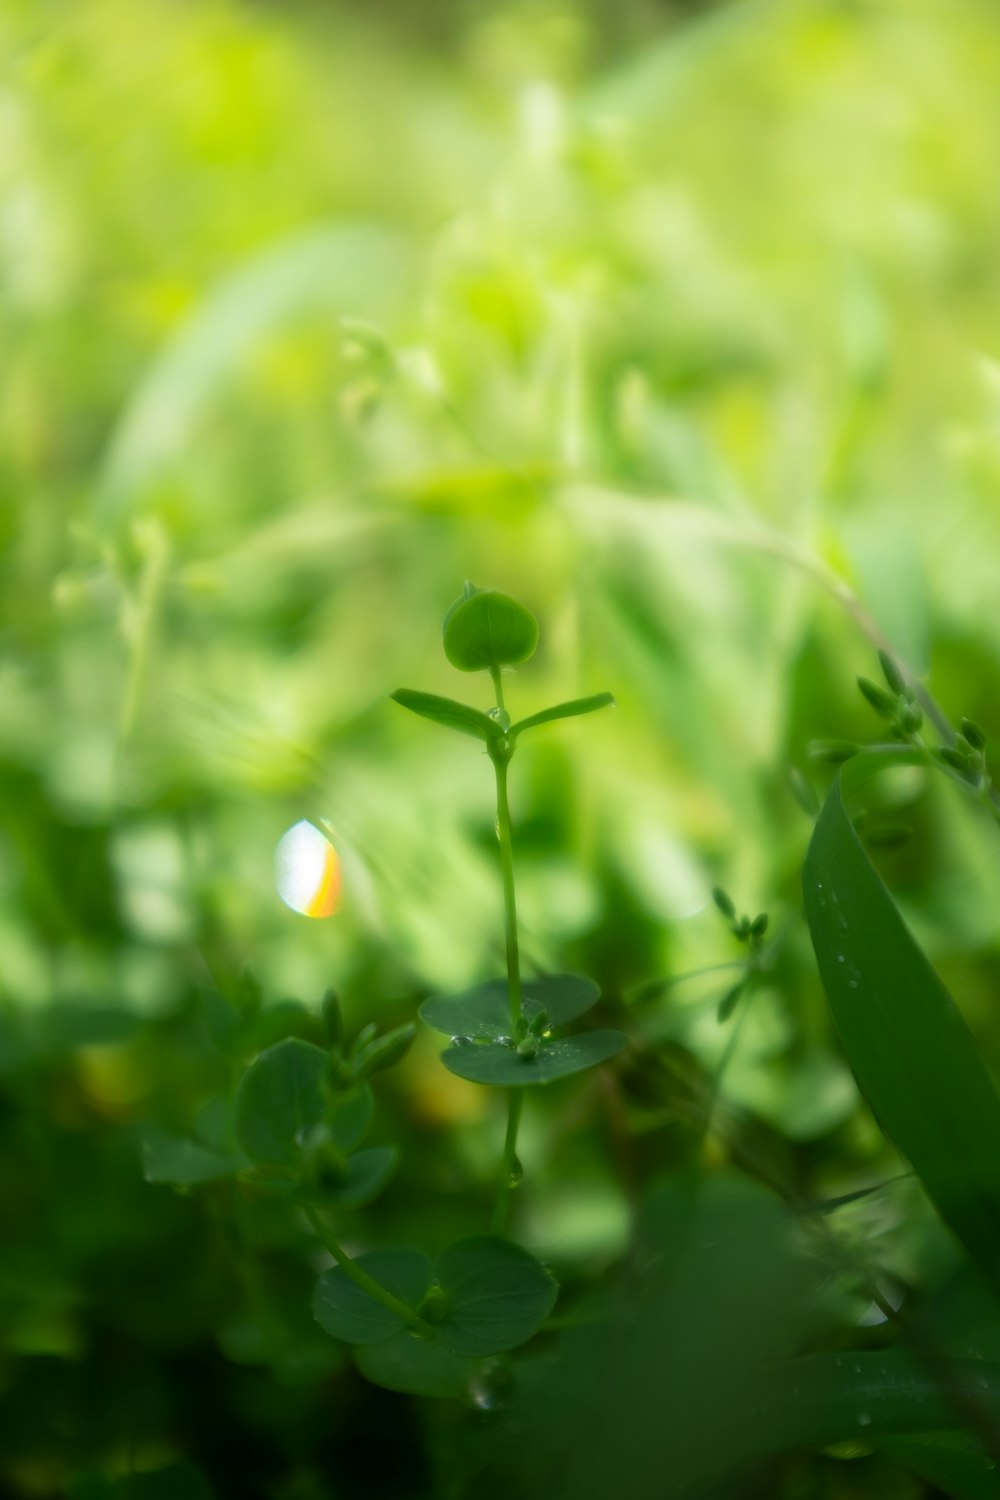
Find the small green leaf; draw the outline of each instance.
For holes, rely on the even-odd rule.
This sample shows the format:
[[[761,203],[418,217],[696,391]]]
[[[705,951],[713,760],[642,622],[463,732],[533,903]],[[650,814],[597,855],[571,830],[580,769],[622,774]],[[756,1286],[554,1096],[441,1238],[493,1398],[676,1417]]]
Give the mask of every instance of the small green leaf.
[[[503,733],[501,725],[486,714],[469,706],[443,696],[404,689],[398,689],[390,695],[393,701],[419,715],[457,731],[488,741],[498,737]]]
[[[534,1057],[520,1056],[516,1048],[499,1042],[470,1046],[452,1046],[442,1053],[441,1060],[452,1073],[473,1082],[506,1087],[517,1087],[547,1083],[599,1065],[627,1046],[628,1038],[622,1032],[602,1030],[542,1043]]]
[[[395,1065],[406,1055],[416,1035],[417,1026],[413,1023],[406,1023],[383,1036],[372,1040],[359,1050],[352,1060],[354,1070],[357,1076],[368,1076],[374,1072],[383,1070]]]
[[[397,1149],[391,1146],[365,1148],[349,1156],[342,1174],[336,1179],[305,1189],[293,1188],[289,1195],[300,1201],[329,1207],[354,1208],[365,1206],[382,1192],[397,1168],[399,1156]]]
[[[248,1156],[257,1161],[292,1164],[298,1159],[300,1134],[319,1122],[324,1113],[326,1102],[324,1086],[328,1055],[320,1048],[297,1038],[289,1038],[261,1053],[240,1081],[235,1100],[235,1127],[238,1143]]]
[[[722,915],[730,919],[735,919],[736,915],[735,905],[729,894],[719,886],[713,886],[711,894],[715,905]]]
[[[985,733],[980,726],[964,716],[961,721],[961,731],[968,743],[973,749],[981,752],[985,749],[987,741]]]
[[[234,1175],[248,1165],[245,1159],[213,1150],[195,1141],[158,1132],[150,1132],[142,1141],[141,1149],[144,1179],[149,1183],[189,1186]]]
[[[906,682],[894,659],[887,651],[880,649],[878,653],[878,657],[883,676],[888,686],[894,695],[901,695],[906,693],[907,687]]]
[[[857,754],[860,748],[857,743],[845,740],[824,739],[811,741],[808,747],[808,753],[811,759],[829,764],[838,765],[842,764]]]
[[[419,1008],[420,1017],[430,1026],[448,1036],[467,1035],[475,1038],[497,1040],[511,1033],[510,1007],[507,980],[496,978],[454,995],[429,997]],[[523,1015],[529,1024],[545,1011],[550,1026],[561,1026],[579,1017],[597,1002],[600,992],[595,983],[584,975],[556,974],[522,982]]]
[[[405,1330],[377,1344],[358,1346],[355,1355],[355,1363],[362,1374],[375,1385],[402,1393],[434,1398],[462,1398],[468,1395],[470,1382],[477,1368],[476,1363],[456,1355],[441,1346]]]
[[[441,1344],[452,1353],[466,1358],[496,1354],[516,1347],[530,1339],[553,1310],[559,1289],[551,1274],[525,1249],[500,1237],[485,1235],[463,1239],[449,1246],[439,1257],[435,1267],[435,1278],[447,1298],[447,1313],[437,1326]]]
[[[331,1048],[338,1048],[343,1038],[343,1017],[341,1004],[336,991],[332,988],[328,988],[324,995],[321,1009],[321,1013],[326,1043]]]
[[[891,720],[895,717],[897,709],[897,699],[895,695],[887,692],[869,679],[860,675],[857,679],[857,685],[869,704],[879,716],[887,720]]]
[[[720,1000],[717,1007],[717,1021],[721,1024],[727,1021],[731,1016],[744,990],[746,983],[746,977],[744,976],[726,992]]]
[[[332,1336],[348,1343],[365,1345],[377,1343],[401,1332],[407,1326],[400,1317],[355,1284],[340,1267],[336,1266],[323,1273],[317,1282],[312,1301],[313,1314],[323,1329]],[[415,1308],[423,1298],[431,1282],[431,1262],[421,1250],[388,1249],[366,1253],[356,1258],[356,1265],[406,1305]]]
[[[615,704],[614,696],[607,691],[599,694],[570,701],[557,705],[526,718],[511,726],[509,734],[512,739],[525,730],[553,721],[587,714]]]
[[[446,656],[453,666],[462,671],[494,670],[524,662],[534,653],[538,638],[538,625],[531,613],[509,596],[494,590],[484,590],[463,598],[450,608],[445,618],[443,629],[443,643]]]
[[[328,1122],[331,1140],[336,1147],[345,1152],[353,1150],[369,1131],[374,1111],[374,1099],[370,1087],[365,1083],[337,1098],[329,1113]]]

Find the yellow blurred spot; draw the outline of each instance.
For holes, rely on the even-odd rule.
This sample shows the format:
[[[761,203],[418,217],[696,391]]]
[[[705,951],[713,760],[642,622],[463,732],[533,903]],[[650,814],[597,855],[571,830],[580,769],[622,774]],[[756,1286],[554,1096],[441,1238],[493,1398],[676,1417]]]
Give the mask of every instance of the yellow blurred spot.
[[[330,917],[338,908],[341,883],[340,862],[334,847],[315,825],[305,819],[290,828],[279,841],[275,857],[275,875],[278,892],[282,899],[292,910],[311,918]]]

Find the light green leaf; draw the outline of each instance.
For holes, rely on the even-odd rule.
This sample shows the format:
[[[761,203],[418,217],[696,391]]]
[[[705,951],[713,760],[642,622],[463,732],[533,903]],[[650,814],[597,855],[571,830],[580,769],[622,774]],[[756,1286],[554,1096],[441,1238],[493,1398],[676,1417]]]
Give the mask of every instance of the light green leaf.
[[[505,978],[487,981],[455,995],[429,997],[419,1008],[420,1017],[435,1029],[448,1036],[467,1035],[475,1038],[496,1040],[509,1035],[512,1030],[508,986]],[[523,1015],[530,1022],[544,1009],[552,1026],[560,1026],[577,1018],[591,1008],[599,998],[599,989],[593,981],[585,976],[572,974],[556,974],[522,982]]]
[[[438,1328],[441,1343],[448,1351],[468,1358],[496,1354],[516,1347],[530,1339],[552,1311],[559,1291],[552,1275],[524,1248],[500,1237],[486,1235],[467,1238],[450,1245],[439,1257],[435,1267],[435,1279],[445,1295],[447,1311]]]
[[[407,1326],[402,1319],[355,1284],[338,1265],[322,1274],[317,1282],[312,1301],[313,1314],[325,1331],[334,1337],[353,1344],[375,1344],[400,1332]],[[431,1263],[423,1251],[407,1249],[389,1249],[366,1253],[356,1258],[356,1265],[408,1306],[415,1308],[423,1298],[431,1282]]]
[[[451,607],[444,620],[443,639],[445,653],[452,665],[463,671],[493,670],[527,661],[535,651],[538,638],[538,625],[531,613],[510,597],[495,590],[483,590],[464,596]]]
[[[883,767],[927,763],[921,751],[900,750],[862,754],[842,768],[829,793],[814,831],[804,870],[805,909],[822,979],[841,1041],[864,1096],[890,1139],[911,1163],[944,1220],[995,1287],[1000,1290],[1000,1097],[979,1055],[971,1033],[937,974],[913,939],[856,834],[844,798]]]
[[[503,732],[500,723],[486,714],[467,705],[443,696],[400,688],[390,695],[392,700],[416,714],[455,730],[479,738],[485,742],[497,737]]]
[[[541,1043],[534,1057],[522,1057],[515,1048],[499,1042],[482,1045],[452,1046],[442,1053],[441,1060],[451,1072],[470,1081],[505,1087],[517,1087],[548,1083],[595,1066],[613,1056],[627,1045],[627,1035],[613,1030],[585,1032],[577,1036]]]
[[[297,1038],[289,1038],[261,1053],[241,1080],[235,1099],[235,1128],[239,1145],[254,1160],[292,1165],[298,1159],[300,1133],[317,1124],[323,1115],[326,1103],[324,1084],[328,1058],[322,1049]]]
[[[614,696],[607,691],[599,694],[570,701],[557,705],[526,718],[511,726],[509,734],[512,739],[525,730],[556,720],[587,714],[615,704]]]

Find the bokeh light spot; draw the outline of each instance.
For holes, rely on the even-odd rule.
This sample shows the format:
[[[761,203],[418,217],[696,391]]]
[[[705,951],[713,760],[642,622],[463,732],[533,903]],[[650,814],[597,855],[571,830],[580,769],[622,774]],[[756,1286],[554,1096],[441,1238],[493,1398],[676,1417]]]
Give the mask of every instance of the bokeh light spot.
[[[278,843],[275,855],[275,876],[278,893],[291,909],[310,918],[330,917],[338,908],[341,883],[340,862],[334,847],[315,825],[306,820],[301,820],[288,829]]]

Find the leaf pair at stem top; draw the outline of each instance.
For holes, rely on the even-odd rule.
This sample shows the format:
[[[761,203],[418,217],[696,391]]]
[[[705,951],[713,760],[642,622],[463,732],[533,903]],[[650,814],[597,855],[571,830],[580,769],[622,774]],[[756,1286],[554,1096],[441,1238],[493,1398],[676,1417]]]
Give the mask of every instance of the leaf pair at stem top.
[[[523,663],[535,652],[539,626],[531,613],[510,597],[496,590],[479,590],[467,582],[463,595],[449,608],[443,623],[444,651],[452,665],[463,671],[488,671],[496,679],[503,668]],[[614,704],[614,696],[606,692],[558,704],[511,725],[502,711],[488,714],[447,697],[400,688],[391,697],[403,707],[454,730],[477,737],[493,748],[500,748],[499,742],[506,739],[509,751],[520,732],[551,721],[585,714]]]

